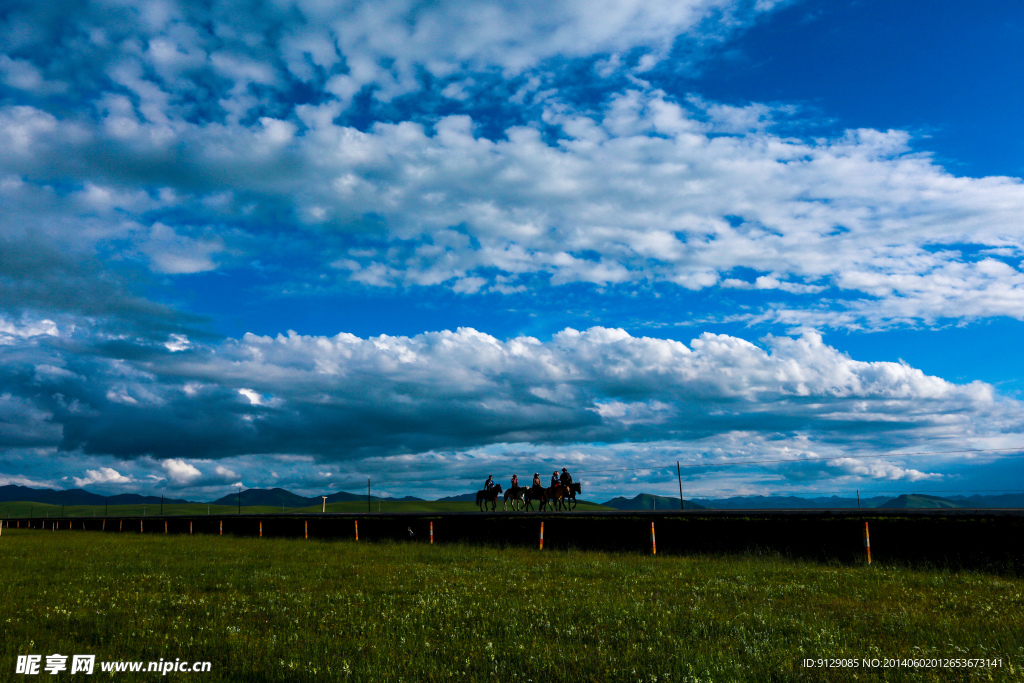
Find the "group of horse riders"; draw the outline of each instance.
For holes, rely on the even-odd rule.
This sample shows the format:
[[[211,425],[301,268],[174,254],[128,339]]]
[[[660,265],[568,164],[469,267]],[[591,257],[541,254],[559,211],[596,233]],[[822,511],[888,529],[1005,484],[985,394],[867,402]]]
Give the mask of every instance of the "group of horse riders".
[[[576,494],[580,493],[580,484],[574,481],[567,468],[563,467],[560,474],[557,470],[552,473],[549,487],[542,486],[540,474],[535,472],[531,486],[527,487],[520,486],[517,473],[512,475],[510,488],[505,493],[504,506],[506,510],[511,499],[513,510],[518,509],[517,503],[532,510],[532,500],[538,500],[541,511],[550,502],[559,509],[566,507],[570,509],[575,508]],[[501,485],[495,483],[492,475],[485,481],[483,490],[477,493],[477,503],[483,509],[487,503],[491,503],[491,510],[496,509],[497,497],[502,491]]]

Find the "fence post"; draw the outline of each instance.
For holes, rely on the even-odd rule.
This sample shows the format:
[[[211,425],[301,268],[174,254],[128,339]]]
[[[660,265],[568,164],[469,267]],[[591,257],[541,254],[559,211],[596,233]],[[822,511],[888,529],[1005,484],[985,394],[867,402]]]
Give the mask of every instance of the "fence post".
[[[168,532],[168,523],[165,519],[165,525],[164,523],[165,529],[165,534],[169,533]]]
[[[304,520],[304,531],[305,539],[308,540],[308,520]]]
[[[219,535],[223,535],[223,520],[220,520],[219,523]]]
[[[119,520],[119,532],[123,531],[123,520]]]
[[[656,551],[655,528],[654,523],[652,520],[651,525],[650,537],[651,545],[651,554],[656,556]]]
[[[194,534],[193,533],[193,522],[194,521],[190,520],[190,527],[189,525],[190,531],[190,535]]]
[[[544,523],[542,520],[540,524],[539,546],[539,550],[543,550],[544,540]]]
[[[359,539],[358,520],[354,520],[355,528],[355,540],[358,541]]]
[[[871,555],[869,533],[868,523],[869,522],[865,521],[864,526],[864,544],[866,557],[867,566],[871,564]]]
[[[259,523],[259,536],[261,539],[263,535],[262,524],[262,520],[260,520]]]
[[[140,533],[144,533],[143,526],[143,521],[140,517]]]
[[[434,536],[433,525],[433,521],[430,521],[429,526],[430,545],[431,544],[433,544]]]

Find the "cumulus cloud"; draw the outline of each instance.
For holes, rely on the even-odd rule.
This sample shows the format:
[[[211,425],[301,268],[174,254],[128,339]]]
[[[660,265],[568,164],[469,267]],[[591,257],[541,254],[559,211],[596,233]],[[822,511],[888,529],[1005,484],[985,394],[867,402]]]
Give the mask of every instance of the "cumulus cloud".
[[[7,385],[18,388],[0,402],[20,426],[11,434],[34,434],[32,443],[124,458],[154,456],[175,482],[185,482],[201,474],[181,457],[218,458],[261,453],[310,455],[320,460],[346,461],[373,456],[471,448],[500,443],[572,444],[699,440],[717,434],[745,432],[762,435],[811,434],[838,442],[894,445],[924,438],[969,438],[1020,430],[1014,401],[1001,398],[985,383],[954,384],[901,363],[856,361],[830,347],[815,332],[796,337],[767,337],[765,348],[736,337],[706,333],[686,344],[665,338],[635,337],[620,329],[563,330],[546,343],[528,336],[502,340],[469,328],[406,337],[256,335],[173,351],[156,341],[109,347],[80,336],[77,343],[93,351],[73,354],[33,338],[16,348],[0,346]]]
[[[179,458],[170,458],[163,461],[161,465],[174,484],[185,485],[190,484],[202,476],[200,470],[193,465]]]
[[[95,484],[126,484],[134,482],[132,478],[123,475],[113,468],[107,467],[101,467],[97,469],[87,469],[85,472],[86,477],[73,477],[75,487],[83,487]]]
[[[916,469],[905,468],[891,463],[883,462],[868,462],[845,458],[829,461],[829,465],[839,468],[850,474],[860,475],[871,479],[902,480],[912,482],[936,480],[944,479],[944,475],[940,473],[930,473],[922,472]]]

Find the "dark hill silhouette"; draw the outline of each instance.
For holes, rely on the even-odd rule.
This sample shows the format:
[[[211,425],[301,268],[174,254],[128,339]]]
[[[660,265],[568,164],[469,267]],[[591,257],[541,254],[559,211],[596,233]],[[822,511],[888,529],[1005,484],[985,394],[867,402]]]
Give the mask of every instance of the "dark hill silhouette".
[[[952,501],[965,508],[1024,508],[1024,493],[1008,493],[1010,494],[986,495],[982,495],[976,494],[968,497],[959,495],[953,496],[947,496],[946,499]]]
[[[322,505],[323,501],[321,496],[304,497],[281,488],[270,489],[246,489],[241,491],[241,506],[268,506],[292,508],[298,508]],[[362,501],[367,501],[366,495],[340,491],[327,496],[327,503]],[[239,493],[232,493],[212,502],[212,504],[231,505],[237,505],[239,501]],[[410,496],[396,499],[387,497],[371,496],[371,501],[421,501],[421,499]]]
[[[443,497],[436,500],[439,502],[474,502],[476,499],[476,492],[471,493],[461,494],[453,496]]]
[[[15,502],[41,503],[57,505],[101,505],[160,504],[160,496],[130,493],[105,496],[82,489],[58,490],[46,488],[34,488],[17,485],[0,485],[0,503]],[[906,494],[893,499],[887,496],[862,497],[862,508],[920,508],[951,507],[991,509],[996,508],[1024,508],[1024,492],[993,495],[949,496],[940,497],[927,494]],[[785,509],[857,508],[856,497],[741,496],[721,499],[699,498],[685,501],[687,509]],[[281,488],[249,489],[242,491],[242,505],[297,508],[323,505],[321,496],[304,497]],[[640,494],[632,499],[617,497],[603,504],[620,510],[679,509],[679,498]],[[328,495],[328,502],[366,502],[366,494],[340,491]],[[475,501],[475,491],[439,498],[439,502]],[[425,502],[422,498],[407,496],[399,498],[371,496],[371,501],[402,501]],[[233,492],[212,502],[225,505],[238,505],[238,492]],[[199,502],[179,498],[163,498],[166,504],[192,503]]]
[[[159,504],[162,499],[158,496],[145,496],[137,494],[119,494],[112,496],[104,496],[81,489],[62,490],[46,489],[37,489],[15,485],[0,486],[0,502],[23,502],[44,503],[56,505],[85,505],[100,506],[106,503],[110,505],[143,504]],[[178,499],[165,498],[164,503],[188,503],[193,501]]]
[[[940,497],[921,494],[903,494],[878,506],[880,508],[892,509],[927,508],[959,508],[961,506],[954,502]]]
[[[857,498],[844,498],[836,496],[807,498],[795,496],[740,496],[720,499],[709,499],[699,498],[694,501],[712,509],[841,509],[858,508]],[[866,508],[876,507],[889,500],[886,496],[869,497],[861,498],[861,507]]]
[[[229,494],[212,502],[212,504],[225,505],[236,505],[240,503],[244,506],[306,507],[321,502],[320,498],[311,498],[303,497],[281,488],[273,488],[271,489],[243,489],[240,494],[237,492]]]
[[[627,499],[623,497],[616,497],[602,504],[620,510],[680,510],[680,499],[676,497],[668,497],[649,494],[639,494],[632,499]],[[684,499],[684,509],[706,509],[706,506]]]

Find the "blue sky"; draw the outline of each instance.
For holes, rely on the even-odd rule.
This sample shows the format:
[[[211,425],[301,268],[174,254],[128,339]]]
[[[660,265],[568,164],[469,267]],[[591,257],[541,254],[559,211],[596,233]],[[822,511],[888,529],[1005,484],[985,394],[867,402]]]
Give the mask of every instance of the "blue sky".
[[[593,497],[674,490],[665,468],[682,459],[692,495],[1024,488],[1018,456],[1023,445],[1024,175],[1024,11],[1013,3],[744,1],[492,3],[198,3],[152,0],[145,2],[12,3],[0,15],[0,255],[0,483],[215,497],[232,486],[283,487],[309,494],[351,488],[368,476],[393,495],[471,491],[479,479],[571,466]],[[753,458],[793,463],[730,466]],[[871,458],[901,452],[943,454]]]

